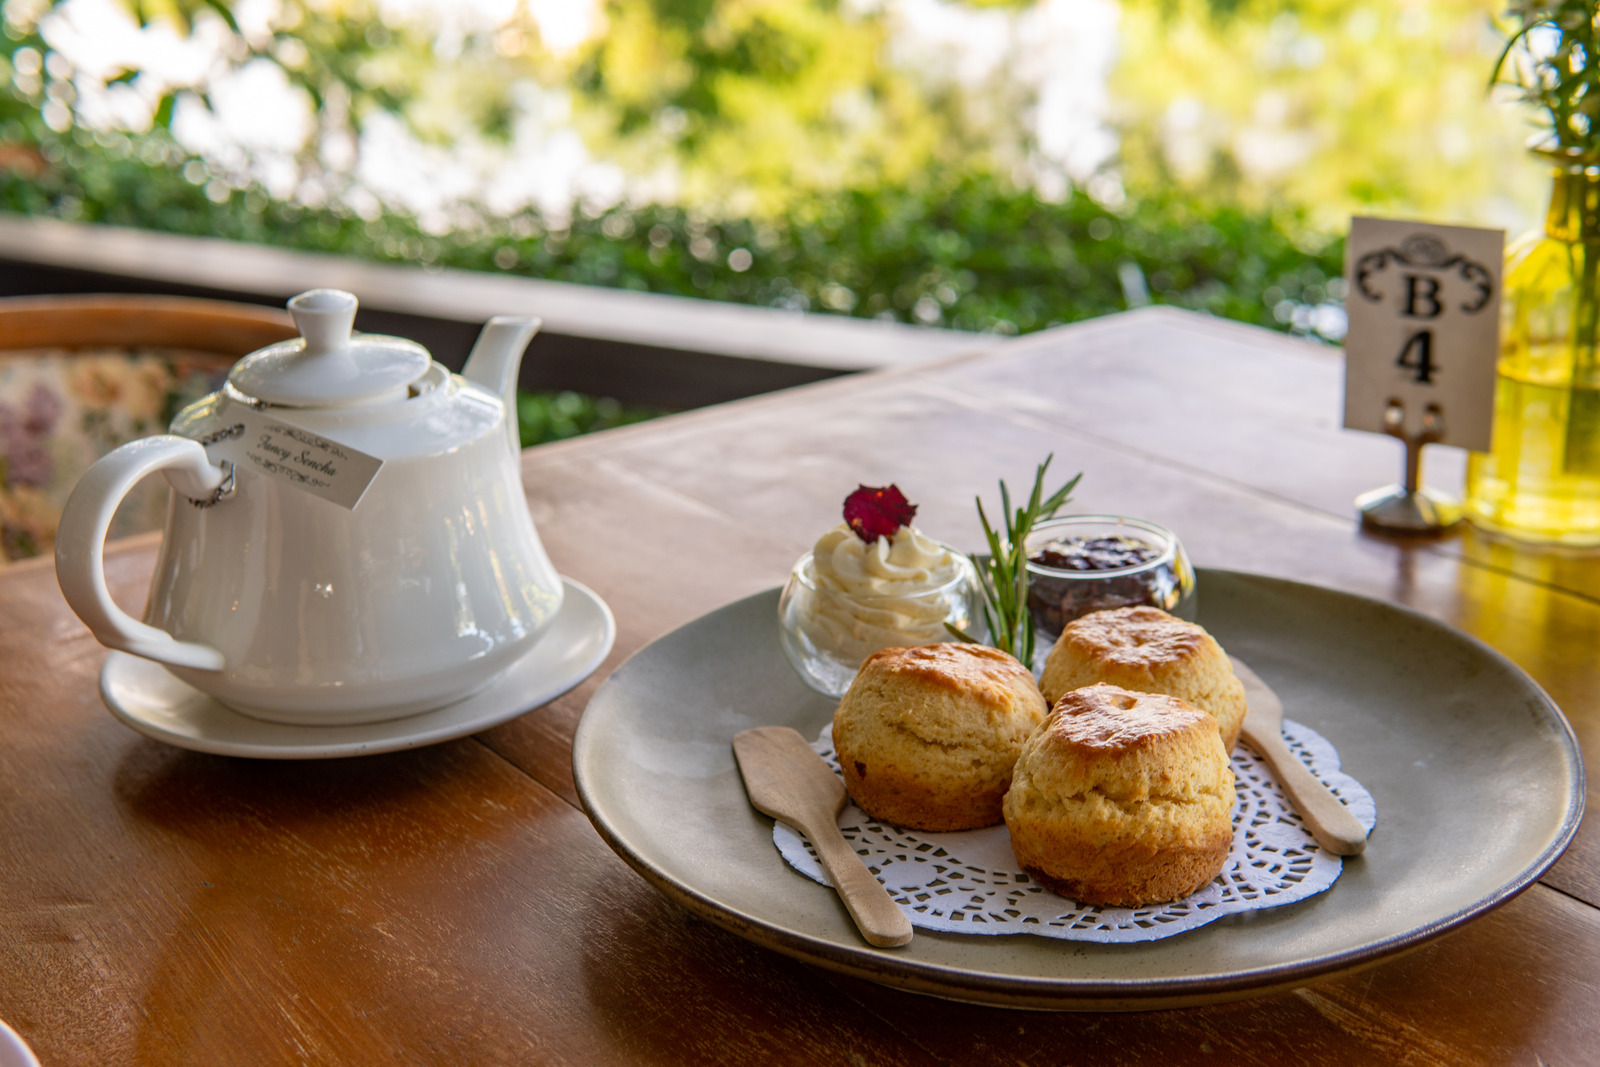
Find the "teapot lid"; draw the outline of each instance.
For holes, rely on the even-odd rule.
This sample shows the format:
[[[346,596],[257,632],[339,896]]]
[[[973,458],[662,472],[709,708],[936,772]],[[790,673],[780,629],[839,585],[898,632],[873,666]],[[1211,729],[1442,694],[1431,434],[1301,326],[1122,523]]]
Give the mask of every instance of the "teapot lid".
[[[273,344],[244,357],[229,371],[228,382],[245,395],[270,403],[298,407],[341,407],[403,397],[403,390],[422,376],[432,363],[428,350],[408,340],[381,335],[351,333],[358,302],[353,294],[337,289],[315,289],[296,295],[287,306],[302,337]]]

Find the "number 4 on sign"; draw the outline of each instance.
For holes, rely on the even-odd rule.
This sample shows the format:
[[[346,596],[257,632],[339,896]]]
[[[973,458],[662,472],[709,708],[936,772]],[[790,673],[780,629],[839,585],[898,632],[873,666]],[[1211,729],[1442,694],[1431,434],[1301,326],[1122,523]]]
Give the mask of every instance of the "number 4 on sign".
[[[1397,361],[1398,366],[1412,372],[1412,381],[1423,384],[1433,384],[1433,375],[1436,368],[1432,357],[1432,330],[1424,329],[1411,335],[1406,341]]]

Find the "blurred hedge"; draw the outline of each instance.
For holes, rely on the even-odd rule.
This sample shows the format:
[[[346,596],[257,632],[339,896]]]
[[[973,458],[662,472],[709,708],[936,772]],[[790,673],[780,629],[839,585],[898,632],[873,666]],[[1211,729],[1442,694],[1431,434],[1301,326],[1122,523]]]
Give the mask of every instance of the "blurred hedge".
[[[505,272],[578,283],[1005,333],[1023,333],[1151,302],[1201,310],[1232,319],[1310,333],[1330,320],[1312,309],[1338,304],[1343,242],[1305,231],[1300,217],[1208,205],[1162,190],[1132,197],[1113,210],[1076,191],[1057,203],[983,173],[934,177],[914,188],[880,188],[835,195],[773,220],[717,219],[673,206],[619,206],[558,221],[528,210],[505,218],[466,208],[449,234],[426,233],[413,217],[390,210],[365,218],[339,202],[316,209],[271,198],[263,190],[210,170],[159,133],[138,138],[73,131],[0,158],[0,208],[17,212],[332,252],[377,260]]]
[[[647,420],[667,412],[661,409],[638,406],[626,406],[611,397],[596,397],[571,391],[520,392],[517,405],[521,445],[525,448],[550,441],[559,440]]]

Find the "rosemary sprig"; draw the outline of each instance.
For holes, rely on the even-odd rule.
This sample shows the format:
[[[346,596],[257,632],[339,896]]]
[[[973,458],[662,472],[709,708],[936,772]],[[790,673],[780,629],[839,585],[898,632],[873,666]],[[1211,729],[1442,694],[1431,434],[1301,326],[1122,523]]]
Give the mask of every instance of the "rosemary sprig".
[[[975,500],[989,549],[987,557],[974,554],[970,557],[976,569],[983,598],[982,609],[992,646],[1011,654],[1031,670],[1035,634],[1033,621],[1027,605],[1028,578],[1026,540],[1037,521],[1051,518],[1067,501],[1082,476],[1081,471],[1046,499],[1043,488],[1053,453],[1039,465],[1027,506],[1013,510],[1010,493],[1004,479],[999,484],[1004,525],[1003,534],[991,525],[980,497]],[[947,629],[964,642],[981,643],[974,636],[946,622]]]
[[[1500,24],[1508,36],[1490,78],[1490,89],[1499,83],[1514,86],[1525,103],[1545,112],[1548,134],[1542,147],[1580,161],[1600,151],[1600,42],[1600,4],[1595,0],[1511,0]]]

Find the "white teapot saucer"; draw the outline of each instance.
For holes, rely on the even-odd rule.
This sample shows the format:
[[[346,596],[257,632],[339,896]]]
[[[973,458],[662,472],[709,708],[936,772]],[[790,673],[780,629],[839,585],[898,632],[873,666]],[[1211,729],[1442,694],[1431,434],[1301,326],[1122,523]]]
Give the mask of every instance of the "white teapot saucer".
[[[18,1034],[4,1022],[0,1020],[0,1067],[41,1067],[33,1052]]]
[[[271,723],[244,716],[181,681],[156,662],[116,651],[110,653],[100,673],[101,697],[116,718],[145,736],[180,747],[214,754],[272,759],[317,759],[373,754],[423,746],[464,736],[510,720],[569,691],[592,673],[611,650],[616,631],[614,618],[602,598],[581,584],[564,577],[564,601],[549,629],[524,657],[486,688],[454,704],[394,720],[356,725],[311,726]]]

